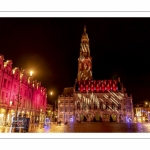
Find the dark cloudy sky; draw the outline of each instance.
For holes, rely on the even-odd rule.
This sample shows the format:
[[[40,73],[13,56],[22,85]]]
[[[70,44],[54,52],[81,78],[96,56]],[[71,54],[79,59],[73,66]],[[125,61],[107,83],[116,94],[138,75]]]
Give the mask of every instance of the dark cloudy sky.
[[[150,23],[150,18],[0,18],[0,54],[4,56],[5,60],[11,59],[13,62],[13,67],[26,68],[34,70],[34,78],[42,82],[42,85],[47,88],[47,91],[54,91],[54,96],[52,97],[48,96],[49,101],[57,99],[59,94],[61,94],[64,87],[72,87],[77,76],[77,69],[80,46],[81,34],[82,36],[84,24],[87,26],[87,31],[90,41],[90,48],[93,65],[93,75],[94,79],[112,79],[120,77],[123,84],[126,88],[128,94],[132,94],[134,103],[146,100],[150,100]]]

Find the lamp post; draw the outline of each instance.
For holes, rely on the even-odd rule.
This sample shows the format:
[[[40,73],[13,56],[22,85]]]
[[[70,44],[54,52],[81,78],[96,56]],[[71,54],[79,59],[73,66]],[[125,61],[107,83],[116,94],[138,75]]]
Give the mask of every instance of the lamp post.
[[[30,76],[32,76],[33,72],[34,71],[30,71]]]
[[[30,115],[31,121],[29,122],[33,123],[33,116],[31,115],[32,113],[32,103],[30,103]],[[32,78],[33,72],[31,69],[30,74],[31,79]]]
[[[15,123],[15,132],[17,131],[17,127],[18,117],[17,119],[18,113],[18,108],[21,103],[20,102],[20,101],[22,98],[20,94],[21,82],[21,77],[19,77],[19,85],[17,97],[17,103],[15,117],[15,121],[14,119]]]
[[[55,122],[55,114],[53,113],[52,117],[54,122]],[[51,97],[53,94],[53,92],[51,90],[50,93]],[[56,103],[55,106],[56,108]]]
[[[147,111],[147,115],[148,121],[149,123],[149,102],[145,102]]]

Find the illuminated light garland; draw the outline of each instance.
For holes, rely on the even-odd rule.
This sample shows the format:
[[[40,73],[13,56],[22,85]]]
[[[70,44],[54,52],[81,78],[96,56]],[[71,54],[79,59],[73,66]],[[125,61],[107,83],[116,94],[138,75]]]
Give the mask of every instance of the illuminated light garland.
[[[113,111],[114,111],[110,106],[108,107]]]
[[[118,105],[111,97],[110,99],[118,106]]]
[[[113,91],[112,93],[113,93],[119,100],[118,95],[116,95]]]
[[[101,101],[104,102],[103,99],[100,98]]]
[[[119,92],[120,95],[124,96],[124,94]]]
[[[118,104],[119,104],[118,101],[117,101],[112,97],[113,100]]]
[[[117,110],[114,111],[119,112]]]
[[[121,98],[118,98],[119,97],[113,92],[111,92],[109,91],[110,94],[115,96],[116,97],[119,99]],[[115,101],[119,104],[116,100]]]

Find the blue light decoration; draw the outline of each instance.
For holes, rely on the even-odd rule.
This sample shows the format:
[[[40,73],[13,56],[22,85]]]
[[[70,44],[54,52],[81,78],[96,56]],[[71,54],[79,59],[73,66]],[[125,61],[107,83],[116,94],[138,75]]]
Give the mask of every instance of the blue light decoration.
[[[70,118],[70,122],[73,122],[73,118]]]
[[[131,123],[132,121],[132,119],[127,116],[126,117],[126,121],[127,123]]]
[[[49,118],[45,118],[45,123],[43,123],[47,126],[48,124],[49,126],[50,120]]]
[[[47,133],[50,131],[50,126],[44,126],[44,132]]]
[[[131,122],[131,118],[128,118],[128,122],[132,123]]]

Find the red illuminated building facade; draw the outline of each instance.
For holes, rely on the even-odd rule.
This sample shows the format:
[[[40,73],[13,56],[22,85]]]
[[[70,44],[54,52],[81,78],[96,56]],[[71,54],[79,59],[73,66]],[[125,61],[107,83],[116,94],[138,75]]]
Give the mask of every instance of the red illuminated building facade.
[[[47,103],[47,99],[46,88],[42,87],[40,82],[39,82],[32,77],[27,70],[21,70],[18,68],[12,68],[12,61],[8,60],[4,62],[4,58],[3,55],[0,55],[0,121],[1,125],[4,125],[9,124],[12,122],[13,118],[16,114],[16,112],[18,116],[20,114],[22,117],[25,113],[27,118],[30,118],[30,123],[41,122],[43,122],[45,118],[46,109]],[[17,108],[18,105],[18,110]]]
[[[119,78],[115,80],[93,80],[92,71],[92,59],[90,56],[89,40],[88,35],[86,32],[86,27],[84,27],[84,33],[82,34],[80,48],[80,55],[78,59],[78,72],[76,81],[71,94],[66,93],[64,92],[59,96],[58,101],[58,115],[59,119],[63,121],[67,120],[78,121],[91,121],[114,122],[133,122],[133,110],[132,95],[128,96],[124,87]],[[65,102],[66,99],[68,99],[68,106]],[[70,104],[73,111],[73,112],[70,112]],[[73,101],[73,105],[69,102],[69,101]],[[67,115],[67,117],[66,118],[66,114],[70,114],[71,113],[71,115]],[[67,88],[69,89],[67,90],[71,89],[73,88]]]

